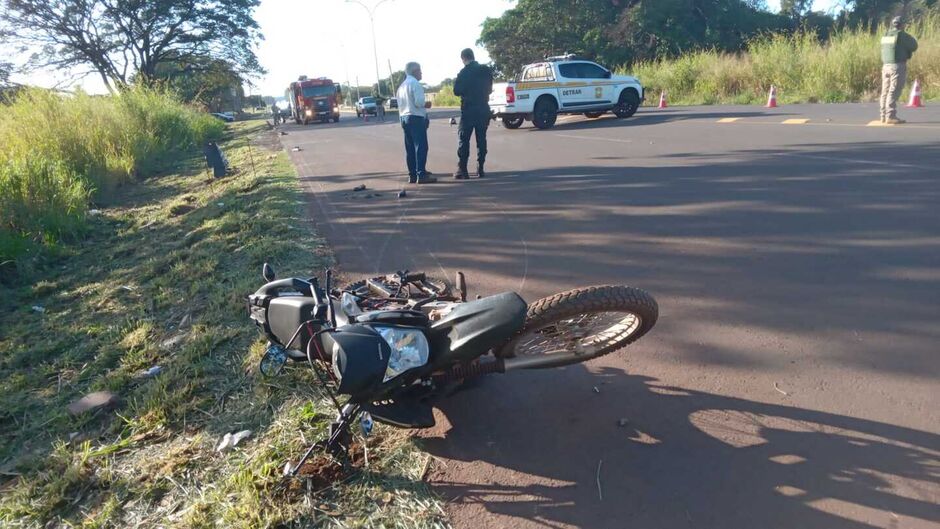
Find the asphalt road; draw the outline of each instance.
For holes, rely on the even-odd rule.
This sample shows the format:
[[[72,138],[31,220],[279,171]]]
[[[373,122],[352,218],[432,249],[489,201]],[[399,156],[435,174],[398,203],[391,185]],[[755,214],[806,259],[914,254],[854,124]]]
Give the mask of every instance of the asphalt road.
[[[488,179],[458,182],[446,177],[455,166],[456,128],[447,124],[448,111],[436,113],[430,128],[430,168],[443,183],[408,187],[406,199],[395,196],[406,180],[400,127],[395,121],[362,123],[346,116],[338,125],[285,126],[284,144],[298,168],[316,220],[345,273],[353,277],[407,268],[452,277],[457,270],[466,272],[472,295],[517,290],[529,301],[576,286],[622,282],[648,290],[660,301],[660,322],[648,336],[627,349],[576,367],[495,376],[443,403],[436,429],[422,432],[424,447],[438,459],[431,476],[457,528],[589,527],[594,528],[795,528],[940,527],[940,107],[901,111],[911,124],[897,127],[865,127],[878,110],[873,105],[808,105],[804,106],[644,109],[630,120],[565,118],[551,131],[490,127]],[[788,119],[810,119],[806,124],[783,124]]]

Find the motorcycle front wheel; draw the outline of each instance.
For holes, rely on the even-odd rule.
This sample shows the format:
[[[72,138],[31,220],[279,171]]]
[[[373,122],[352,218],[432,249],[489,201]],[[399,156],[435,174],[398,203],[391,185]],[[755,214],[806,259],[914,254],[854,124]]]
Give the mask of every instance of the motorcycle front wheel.
[[[520,333],[498,350],[496,355],[507,360],[507,367],[512,363],[525,368],[552,368],[582,362],[608,354],[638,340],[654,326],[658,317],[658,306],[654,298],[643,290],[625,286],[611,286],[607,285],[574,289],[541,299],[529,305],[524,326]]]

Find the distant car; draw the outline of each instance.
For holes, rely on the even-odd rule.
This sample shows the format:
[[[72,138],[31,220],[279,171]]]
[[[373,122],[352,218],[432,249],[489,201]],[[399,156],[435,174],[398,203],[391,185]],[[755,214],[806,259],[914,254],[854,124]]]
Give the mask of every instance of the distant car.
[[[363,114],[369,114],[376,115],[377,111],[377,106],[376,101],[374,97],[362,97],[355,104],[357,117],[361,117]]]
[[[389,109],[397,109],[398,107],[398,103],[396,98],[389,98],[386,102],[386,108]]]
[[[212,116],[226,122],[234,122],[235,118],[233,113],[211,113]]]

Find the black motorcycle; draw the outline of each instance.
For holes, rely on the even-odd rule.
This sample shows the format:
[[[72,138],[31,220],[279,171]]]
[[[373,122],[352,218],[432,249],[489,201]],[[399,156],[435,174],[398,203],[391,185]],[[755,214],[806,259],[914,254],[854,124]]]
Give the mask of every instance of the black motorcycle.
[[[352,439],[350,427],[358,419],[365,435],[371,431],[373,420],[403,428],[428,428],[436,424],[431,410],[435,401],[454,392],[466,379],[492,373],[503,373],[511,370],[549,368],[582,362],[613,352],[639,339],[655,325],[658,315],[658,304],[647,292],[627,286],[596,286],[569,290],[528,304],[512,291],[468,301],[465,276],[458,272],[454,287],[420,273],[399,272],[333,289],[331,272],[327,270],[322,288],[317,277],[276,280],[273,269],[265,263],[262,275],[267,283],[248,298],[249,315],[269,339],[269,344],[259,368],[264,376],[275,376],[289,360],[308,362],[330,394],[339,414],[330,426],[328,440],[313,445],[296,465],[286,465],[285,474],[296,475],[304,462],[319,447],[335,455],[346,454]]]

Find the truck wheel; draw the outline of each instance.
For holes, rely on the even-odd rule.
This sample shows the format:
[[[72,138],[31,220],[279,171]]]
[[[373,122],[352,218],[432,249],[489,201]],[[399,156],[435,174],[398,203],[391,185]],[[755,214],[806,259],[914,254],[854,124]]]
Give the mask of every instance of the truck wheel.
[[[554,100],[549,97],[545,97],[536,102],[533,113],[532,121],[535,126],[540,129],[549,129],[555,124],[557,117],[557,105]]]
[[[594,119],[597,118],[601,117],[604,113],[605,112],[586,112],[584,115],[588,118]]]
[[[524,122],[524,116],[516,116],[508,117],[502,117],[502,122],[504,127],[508,129],[518,129]]]
[[[638,93],[633,88],[629,88],[624,90],[621,94],[617,104],[613,109],[614,114],[619,118],[628,118],[635,114],[638,109],[640,102]]]

